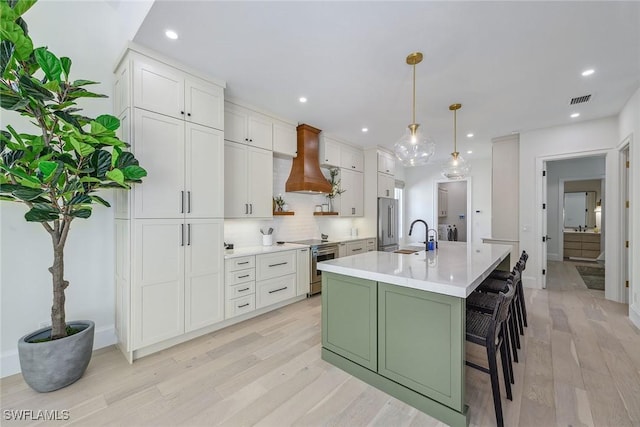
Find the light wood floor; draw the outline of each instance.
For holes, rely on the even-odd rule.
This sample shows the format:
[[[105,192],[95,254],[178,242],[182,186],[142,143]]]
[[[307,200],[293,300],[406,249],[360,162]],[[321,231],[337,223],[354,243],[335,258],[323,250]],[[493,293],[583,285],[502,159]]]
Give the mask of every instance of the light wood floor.
[[[204,425],[243,426],[249,425],[272,426],[439,426],[443,424],[405,404],[363,383],[320,359],[320,297],[315,297],[148,357],[129,365],[114,347],[96,351],[84,377],[73,385],[53,393],[39,394],[28,388],[19,374],[0,381],[1,409],[70,410],[70,421],[49,422],[57,426],[67,425],[90,426],[112,425],[193,426]],[[571,263],[549,262],[548,290],[526,290],[529,324],[523,343],[520,363],[515,365],[516,382],[513,401],[502,399],[506,426],[640,426],[640,333],[627,318],[627,306],[604,300],[602,291],[588,291]],[[495,425],[488,374],[467,368],[467,398],[472,426]],[[468,346],[468,356],[474,359],[484,354],[483,349]],[[35,423],[5,421],[1,425],[30,425]]]

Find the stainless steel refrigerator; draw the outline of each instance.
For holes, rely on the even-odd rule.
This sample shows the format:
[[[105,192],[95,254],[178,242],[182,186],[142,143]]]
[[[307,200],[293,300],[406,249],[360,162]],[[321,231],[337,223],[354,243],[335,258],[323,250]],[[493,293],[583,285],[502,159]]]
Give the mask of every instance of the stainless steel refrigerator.
[[[380,197],[378,200],[378,222],[377,231],[378,251],[392,252],[398,249],[399,238],[398,221],[398,200],[389,198],[384,198]]]

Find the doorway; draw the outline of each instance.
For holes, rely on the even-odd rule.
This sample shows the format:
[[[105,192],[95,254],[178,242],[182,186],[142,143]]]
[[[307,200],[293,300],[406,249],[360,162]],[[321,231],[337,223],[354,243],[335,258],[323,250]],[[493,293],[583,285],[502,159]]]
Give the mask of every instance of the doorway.
[[[468,222],[469,214],[468,210],[470,205],[468,198],[470,194],[468,190],[468,180],[462,180],[458,181],[437,182],[436,213],[436,223],[435,227],[438,233],[438,240],[445,241],[471,242],[470,229]]]

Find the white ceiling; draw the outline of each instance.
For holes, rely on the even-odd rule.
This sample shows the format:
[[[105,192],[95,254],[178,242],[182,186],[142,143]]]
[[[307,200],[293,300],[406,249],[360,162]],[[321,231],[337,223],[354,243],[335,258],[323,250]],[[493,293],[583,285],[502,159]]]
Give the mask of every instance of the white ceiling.
[[[309,124],[358,145],[391,147],[411,121],[411,67],[404,61],[409,52],[423,51],[424,61],[417,66],[417,121],[437,142],[437,158],[444,159],[453,147],[453,117],[447,106],[457,101],[464,105],[458,113],[458,148],[469,159],[488,155],[491,137],[615,115],[640,85],[640,2],[338,2],[159,1],[155,2],[133,41],[227,82],[226,97],[238,99],[293,121]],[[571,108],[570,98],[592,93],[591,101]],[[179,40],[168,40],[163,33],[168,27],[179,33]],[[586,78],[579,74],[587,68],[595,68],[595,74]],[[582,113],[578,119],[568,118],[573,111]],[[298,98],[306,95],[308,103],[300,104]],[[468,131],[476,135],[471,139],[465,138]],[[365,134],[360,131],[365,125],[370,131]]]

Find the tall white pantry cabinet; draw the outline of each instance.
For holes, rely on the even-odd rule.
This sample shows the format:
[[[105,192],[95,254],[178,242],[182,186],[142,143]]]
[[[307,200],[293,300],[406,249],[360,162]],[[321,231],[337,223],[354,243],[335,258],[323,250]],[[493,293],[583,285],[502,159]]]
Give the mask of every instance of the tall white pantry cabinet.
[[[115,74],[114,109],[121,122],[120,137],[131,144],[131,150],[149,175],[131,191],[118,191],[116,197],[116,329],[119,347],[130,362],[139,357],[207,332],[208,327],[224,320],[224,264],[223,260],[224,174],[224,83],[201,76],[135,45],[131,44],[118,63]]]

